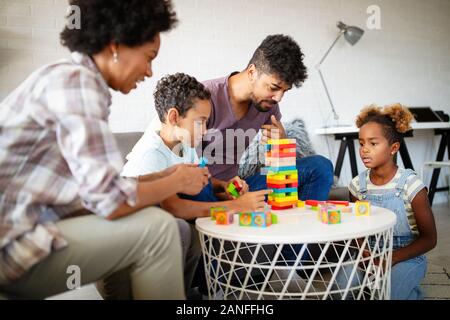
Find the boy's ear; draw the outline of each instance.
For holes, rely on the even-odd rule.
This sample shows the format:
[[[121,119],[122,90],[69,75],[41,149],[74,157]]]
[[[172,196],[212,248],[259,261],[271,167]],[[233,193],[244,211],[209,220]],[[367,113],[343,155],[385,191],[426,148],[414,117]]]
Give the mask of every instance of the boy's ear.
[[[167,123],[174,126],[178,123],[179,115],[179,114],[178,110],[174,107],[173,107],[169,109],[167,113]]]
[[[395,142],[395,143],[391,145],[391,155],[393,155],[399,151],[400,147],[400,142]]]

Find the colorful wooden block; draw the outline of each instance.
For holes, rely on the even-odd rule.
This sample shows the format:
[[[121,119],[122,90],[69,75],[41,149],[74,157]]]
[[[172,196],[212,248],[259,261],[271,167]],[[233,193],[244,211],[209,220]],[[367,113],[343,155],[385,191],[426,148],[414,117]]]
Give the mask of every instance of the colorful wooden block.
[[[229,225],[233,223],[233,212],[231,211],[220,211],[215,213],[216,220],[216,224],[219,225]]]
[[[266,157],[266,158],[265,164],[268,166],[275,167],[279,167],[296,166],[296,158],[294,157],[284,157],[286,158],[280,157]]]
[[[298,181],[297,181],[293,183],[288,183],[286,184],[282,182],[277,184],[267,183],[267,187],[271,189],[284,188],[297,188],[298,186]]]
[[[296,139],[269,139],[267,143],[267,144],[272,145],[281,145],[292,144],[296,144]]]
[[[355,210],[356,216],[369,216],[371,211],[371,205],[369,201],[363,200],[358,200],[360,201],[356,201],[354,208]]]
[[[269,174],[292,174],[297,173],[296,166],[294,165],[290,165],[292,166],[278,166],[280,167],[274,166],[268,166],[264,168],[268,173]]]
[[[237,181],[233,181],[234,186],[235,186],[237,191],[240,192],[242,189],[238,182]]]
[[[267,152],[266,153],[266,159],[271,157],[282,158],[296,157],[296,153],[295,149],[284,149],[280,150],[271,150]]]
[[[327,200],[326,203],[335,205],[348,206],[349,206],[349,201],[345,201],[331,200]]]
[[[212,220],[216,220],[216,213],[219,212],[224,212],[228,211],[228,208],[226,207],[211,207],[210,210],[210,215]]]
[[[239,225],[242,226],[264,228],[268,227],[273,224],[278,223],[278,217],[273,214],[270,212],[245,212],[243,213],[239,213]]]
[[[305,202],[301,200],[298,200],[297,205],[298,208],[304,208],[305,206]]]
[[[239,198],[240,195],[239,192],[236,187],[233,183],[231,183],[227,186],[227,190],[230,194],[236,198]]]
[[[352,211],[352,207],[350,206],[340,205],[336,205],[336,209],[337,207],[341,212],[342,213],[351,213]]]
[[[340,210],[333,206],[324,205],[320,205],[319,208],[318,213],[318,217],[321,222],[327,224],[337,224],[341,223],[341,214]]]
[[[200,168],[204,168],[208,163],[208,161],[205,157],[201,157],[199,161],[199,166]]]
[[[327,203],[325,201],[313,200],[307,200],[306,199],[305,204],[309,206],[313,206],[317,207],[319,204],[323,204]]]

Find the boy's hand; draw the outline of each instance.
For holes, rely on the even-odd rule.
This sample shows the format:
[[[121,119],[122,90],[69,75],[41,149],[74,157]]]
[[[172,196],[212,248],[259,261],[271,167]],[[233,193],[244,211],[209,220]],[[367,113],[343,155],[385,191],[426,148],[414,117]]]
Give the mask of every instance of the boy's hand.
[[[267,144],[268,140],[271,139],[283,139],[287,138],[285,130],[281,122],[277,120],[275,116],[273,115],[272,114],[271,119],[272,124],[262,126],[262,136],[260,142],[262,144]]]
[[[224,184],[224,188],[226,195],[229,200],[236,199],[233,195],[231,195],[227,189],[227,188],[230,183],[237,182],[240,188],[239,194],[241,196],[248,192],[249,188],[249,187],[245,180],[242,179],[238,176],[236,176]]]
[[[234,201],[234,205],[232,209],[233,209],[239,212],[253,212],[264,211],[265,207],[265,195],[274,192],[271,190],[263,190],[259,191],[253,192],[248,192],[240,197],[240,198]]]
[[[160,173],[161,177],[165,177],[170,175],[176,171],[179,167],[183,168],[184,167],[190,167],[195,168],[199,167],[199,164],[175,164],[177,165],[173,165],[159,172],[159,175]],[[212,177],[211,176],[208,171],[208,177]],[[205,169],[208,170],[206,167]]]
[[[195,195],[199,193],[208,183],[210,176],[209,172],[207,168],[199,168],[197,164],[181,164],[174,167],[172,175],[173,175],[179,187],[179,193],[183,193],[189,195]]]

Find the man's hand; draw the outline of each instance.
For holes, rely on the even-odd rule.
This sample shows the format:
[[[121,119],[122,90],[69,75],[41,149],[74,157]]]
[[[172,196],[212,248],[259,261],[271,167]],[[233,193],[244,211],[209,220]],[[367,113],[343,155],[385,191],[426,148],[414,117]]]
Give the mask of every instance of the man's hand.
[[[249,191],[249,187],[245,180],[243,180],[238,176],[236,176],[224,184],[224,189],[226,193],[226,197],[228,200],[237,199],[232,195],[231,195],[227,189],[228,185],[236,181],[239,186],[242,189],[239,191],[240,197]]]
[[[275,116],[273,115],[272,114],[271,119],[272,124],[262,126],[262,135],[260,143],[263,144],[267,144],[268,140],[271,139],[283,139],[287,138],[285,130],[281,122],[277,120]]]

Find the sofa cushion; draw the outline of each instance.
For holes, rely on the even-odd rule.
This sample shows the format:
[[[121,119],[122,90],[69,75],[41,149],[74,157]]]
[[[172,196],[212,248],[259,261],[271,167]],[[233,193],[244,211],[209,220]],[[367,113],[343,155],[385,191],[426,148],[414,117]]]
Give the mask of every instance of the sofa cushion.
[[[125,158],[132,149],[134,146],[136,144],[143,134],[143,132],[128,132],[124,133],[114,133],[114,136],[116,139],[117,144],[120,151],[125,162]]]

